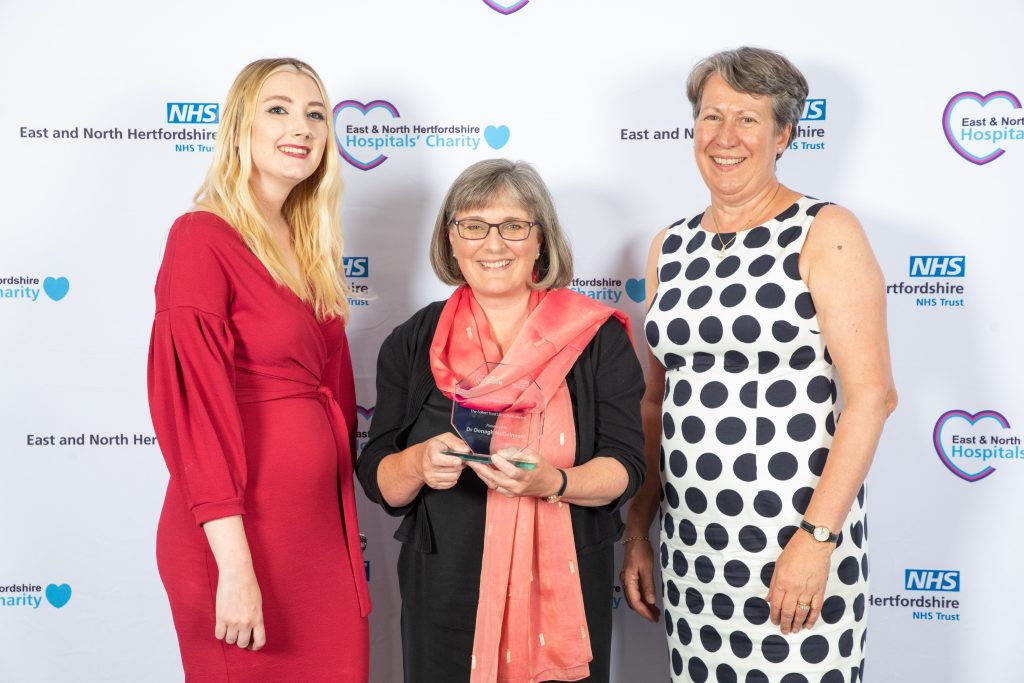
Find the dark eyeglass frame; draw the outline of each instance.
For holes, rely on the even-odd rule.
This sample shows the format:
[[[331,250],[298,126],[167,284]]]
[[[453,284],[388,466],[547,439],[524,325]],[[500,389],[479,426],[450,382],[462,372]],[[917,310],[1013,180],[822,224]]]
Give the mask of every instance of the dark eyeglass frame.
[[[499,235],[503,240],[510,241],[522,241],[528,239],[534,226],[539,226],[540,222],[533,222],[518,220],[511,220],[496,224],[492,224],[482,220],[474,219],[467,219],[463,220],[452,220],[449,224],[455,226],[460,237],[467,240],[476,241],[485,239],[489,236],[491,229],[497,229]],[[483,235],[479,237],[468,237],[463,234],[460,223],[476,223],[488,225],[488,231]],[[506,236],[503,231],[503,226],[510,224],[526,225],[527,229],[526,233],[523,237],[517,238],[511,238]]]

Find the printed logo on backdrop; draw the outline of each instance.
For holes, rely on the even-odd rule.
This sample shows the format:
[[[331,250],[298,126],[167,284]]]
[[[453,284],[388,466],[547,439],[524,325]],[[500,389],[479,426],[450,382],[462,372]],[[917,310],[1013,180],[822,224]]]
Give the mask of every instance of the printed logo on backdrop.
[[[339,153],[344,160],[357,169],[367,171],[378,167],[395,154],[420,153],[441,153],[455,151],[477,152],[502,149],[509,141],[512,133],[507,125],[490,123],[483,124],[459,122],[422,122],[404,117],[393,103],[380,99],[365,103],[350,99],[338,103],[333,108],[336,142]]]
[[[219,103],[189,103],[167,102],[167,124],[219,124]]]
[[[484,4],[491,8],[493,10],[503,15],[509,15],[519,11],[528,4],[530,0],[521,0],[515,1],[499,2],[496,0],[483,0]]]
[[[792,140],[789,145],[789,151],[822,151],[826,149],[827,122],[827,100],[823,98],[813,99],[808,98],[805,103],[803,114],[797,126]]]
[[[823,98],[806,100],[803,114],[789,145],[789,151],[823,151],[826,147],[827,125],[827,100]],[[618,140],[626,142],[693,140],[694,136],[694,127],[653,128],[648,127],[621,127],[617,129]]]
[[[122,433],[113,433],[44,434],[34,433],[27,433],[25,437],[25,445],[32,447],[49,447],[72,446],[95,447],[148,447],[157,445],[157,438],[150,434],[136,432],[131,434]]]
[[[943,113],[943,129],[947,141],[954,151],[967,161],[977,165],[984,165],[996,160],[1007,151],[1004,146],[1018,144],[1024,140],[1024,109],[1019,99],[1011,92],[1000,90],[984,95],[971,91],[959,92],[948,101]]]
[[[643,301],[643,281],[631,279],[625,282],[617,278],[608,276],[585,277],[574,277],[567,288],[584,295],[596,301],[611,305],[618,305],[627,301],[635,296],[638,289],[640,293],[640,301]]]
[[[375,409],[375,405],[367,407],[356,405],[357,415],[356,446],[357,453],[361,453],[368,441],[368,434],[369,426],[372,420]]]
[[[1021,438],[1010,431],[1010,424],[1004,415],[993,410],[983,410],[973,414],[958,408],[943,413],[937,421],[933,430],[933,446],[941,462],[951,473],[968,482],[977,482],[995,473],[999,464],[1018,464],[1024,460],[1024,451],[1021,447]]]
[[[9,302],[22,301],[32,303],[40,300],[42,294],[43,300],[56,301],[61,301],[67,296],[70,290],[70,282],[68,278],[63,276],[56,277],[48,276],[41,277],[35,276],[0,276],[0,302]]]
[[[350,307],[367,307],[371,304],[369,279],[370,275],[370,261],[368,256],[344,256],[343,261],[344,269],[349,288],[354,296],[348,299]]]
[[[965,287],[963,283],[967,276],[966,256],[962,255],[950,255],[913,255],[909,256],[908,278],[910,282],[904,280],[886,285],[887,294],[896,297],[904,297],[914,302],[915,306],[922,308],[949,309],[961,309],[966,306]]]
[[[913,594],[909,596],[899,594],[884,596],[870,595],[869,602],[872,608],[895,608],[908,612],[912,620],[928,621],[961,622],[960,607],[961,574],[959,570],[906,568],[904,572],[903,581],[904,590]]]
[[[36,610],[45,604],[60,609],[67,605],[72,596],[71,586],[65,583],[60,584],[50,583],[44,589],[42,585],[28,583],[26,584],[0,584],[0,609],[23,609]]]
[[[200,152],[208,153],[213,151],[216,137],[216,127],[219,122],[219,104],[206,102],[165,102],[166,128],[162,125],[153,128],[128,126],[122,127],[106,127],[101,124],[80,125],[56,124],[52,122],[37,122],[19,126],[19,138],[31,140],[59,140],[72,145],[84,141],[122,142],[126,143],[151,141],[167,143],[175,152],[188,153]],[[158,120],[162,122],[164,118],[154,115],[154,123]]]

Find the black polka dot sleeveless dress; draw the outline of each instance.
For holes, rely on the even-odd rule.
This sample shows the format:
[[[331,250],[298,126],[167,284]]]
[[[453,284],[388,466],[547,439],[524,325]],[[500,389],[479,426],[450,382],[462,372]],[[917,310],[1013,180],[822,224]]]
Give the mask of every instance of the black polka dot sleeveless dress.
[[[669,227],[659,257],[657,294],[646,319],[646,337],[654,354],[666,368],[661,459],[662,490],[660,547],[664,614],[672,681],[764,683],[853,683],[862,677],[868,565],[863,488],[841,531],[841,539],[833,555],[821,617],[814,628],[786,636],[769,620],[768,589],[776,558],[798,527],[827,459],[835,427],[833,366],[819,329],[812,299],[798,272],[798,257],[814,217],[826,203],[805,196],[766,224],[725,237],[725,252],[718,236],[701,228],[702,214]]]

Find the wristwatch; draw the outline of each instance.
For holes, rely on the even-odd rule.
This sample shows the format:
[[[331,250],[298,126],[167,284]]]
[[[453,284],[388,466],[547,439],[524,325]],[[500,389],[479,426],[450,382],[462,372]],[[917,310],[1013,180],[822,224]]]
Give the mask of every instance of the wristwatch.
[[[822,526],[815,526],[805,519],[800,521],[800,528],[812,535],[815,540],[822,543],[830,542],[833,543],[837,542],[839,538],[838,534],[832,533],[828,527]]]
[[[546,501],[550,503],[557,503],[563,497],[567,484],[567,476],[564,470],[559,468],[558,470],[561,475],[562,482],[558,492],[545,498]]]

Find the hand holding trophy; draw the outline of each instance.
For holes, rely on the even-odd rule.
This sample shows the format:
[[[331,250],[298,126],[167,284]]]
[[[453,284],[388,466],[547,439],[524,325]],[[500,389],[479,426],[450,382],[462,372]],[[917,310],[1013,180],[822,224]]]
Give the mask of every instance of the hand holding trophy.
[[[544,404],[540,388],[532,379],[523,376],[520,368],[505,364],[486,363],[458,383],[453,393],[452,426],[469,448],[469,452],[449,448],[442,452],[464,459],[489,488],[508,497],[528,496],[545,497],[559,489],[562,475],[544,460],[538,449],[544,421],[543,411],[537,407]]]
[[[542,404],[540,387],[532,380],[521,376],[513,366],[486,362],[460,381],[454,389],[451,423],[456,432],[471,450],[466,452],[454,449],[443,450],[445,454],[457,456],[470,463],[493,464],[492,455],[502,452],[500,457],[517,468],[531,470],[537,468],[536,447],[543,429],[543,411],[535,407]],[[532,457],[521,457],[529,449]]]

